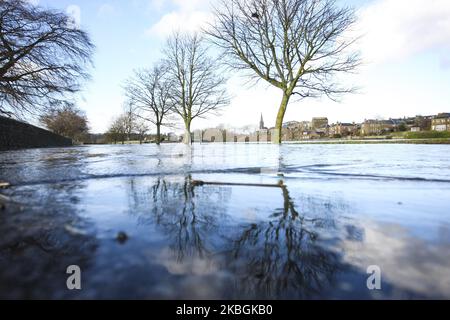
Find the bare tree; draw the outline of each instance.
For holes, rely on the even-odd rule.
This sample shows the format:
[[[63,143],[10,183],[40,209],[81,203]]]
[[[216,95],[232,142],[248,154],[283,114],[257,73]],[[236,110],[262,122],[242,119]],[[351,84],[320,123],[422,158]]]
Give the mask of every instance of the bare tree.
[[[127,131],[126,118],[123,114],[117,118],[113,120],[106,134],[108,138],[109,141],[114,142],[114,144],[117,144],[120,140],[122,144],[125,144],[125,140],[127,136]]]
[[[157,131],[156,138],[156,143],[161,144],[161,126],[165,125],[165,121],[169,115],[173,112],[172,103],[170,96],[170,92],[172,88],[170,80],[167,76],[166,70],[163,64],[159,64],[150,70],[146,69],[135,71],[134,76],[127,81],[125,87],[126,95],[130,104],[134,107],[134,111],[137,117],[153,123],[156,127]]]
[[[63,106],[71,94],[78,92],[83,81],[89,78],[86,68],[91,64],[91,58],[94,47],[87,33],[74,27],[70,17],[64,13],[35,6],[26,1],[18,0],[1,0],[0,5],[0,114],[19,117],[26,115],[42,115],[51,107]]]
[[[348,88],[336,82],[334,75],[353,71],[360,63],[359,54],[351,50],[351,46],[356,40],[349,32],[356,19],[352,8],[338,7],[333,0],[221,0],[221,5],[215,8],[215,20],[206,32],[214,43],[223,50],[224,57],[228,57],[227,62],[234,69],[249,71],[252,77],[258,80],[262,79],[271,85],[282,90],[283,95],[277,115],[274,139],[275,143],[281,143],[281,133],[283,121],[289,101],[294,94],[301,98],[325,96],[336,100],[340,95],[354,91],[354,88]]]
[[[173,84],[171,94],[174,101],[174,111],[182,118],[185,128],[184,143],[188,144],[191,143],[191,124],[194,119],[203,117],[210,113],[214,113],[229,103],[225,88],[226,80],[224,76],[219,72],[217,60],[213,59],[209,56],[203,40],[198,34],[191,35],[187,34],[174,33],[168,40],[164,51],[166,58],[167,71],[171,78]]]
[[[123,105],[124,112],[120,117],[121,120],[123,124],[125,134],[127,141],[130,141],[132,133],[134,132],[136,124],[137,117],[136,116],[135,109],[132,103],[128,101]]]
[[[142,144],[144,140],[145,136],[150,129],[146,122],[145,121],[141,119],[142,120],[138,120],[135,125],[135,129],[137,134],[138,135],[140,144]],[[160,139],[160,137],[157,138]]]
[[[84,112],[72,106],[68,106],[61,110],[53,110],[44,115],[40,117],[40,122],[46,126],[50,130],[55,133],[72,139],[76,141],[81,142],[86,138],[89,131],[88,122],[87,118]]]

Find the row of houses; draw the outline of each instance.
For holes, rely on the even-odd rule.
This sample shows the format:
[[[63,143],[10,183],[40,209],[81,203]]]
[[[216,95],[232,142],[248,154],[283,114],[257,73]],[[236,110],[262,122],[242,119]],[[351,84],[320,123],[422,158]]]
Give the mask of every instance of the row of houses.
[[[435,131],[450,131],[450,113],[441,113],[432,119],[432,130]]]
[[[324,117],[316,117],[309,121],[290,121],[283,124],[282,135],[282,141],[295,141],[325,138],[339,138],[365,136],[375,136],[388,135],[394,132],[405,131],[419,132],[420,131],[450,131],[450,113],[443,113],[433,116],[421,116],[384,120],[376,120],[372,119],[366,120],[362,123],[343,123],[339,122],[330,124],[328,118]],[[269,128],[265,127],[263,118],[261,114],[259,129],[251,132],[242,133],[238,133],[233,130],[217,128],[202,130],[195,130],[192,134],[192,140],[196,142],[271,142],[274,128]],[[183,138],[173,133],[167,135],[166,141],[171,142],[179,142]]]
[[[342,123],[340,122],[329,124],[328,118],[324,117],[313,118],[311,121],[291,121],[284,124],[282,133],[284,141],[303,140],[319,138],[335,137],[362,136],[369,136],[386,135],[394,132],[405,131],[419,132],[420,131],[450,131],[450,113],[442,113],[432,116],[421,116],[383,120],[378,120],[372,119],[366,120],[362,123]],[[267,128],[260,128],[261,131]]]

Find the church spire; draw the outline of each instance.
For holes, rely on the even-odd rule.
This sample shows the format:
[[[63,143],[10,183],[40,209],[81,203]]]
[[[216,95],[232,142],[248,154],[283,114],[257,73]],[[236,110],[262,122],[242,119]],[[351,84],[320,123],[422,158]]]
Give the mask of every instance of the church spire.
[[[263,115],[261,112],[260,127],[259,129],[261,130],[265,129],[263,117]]]

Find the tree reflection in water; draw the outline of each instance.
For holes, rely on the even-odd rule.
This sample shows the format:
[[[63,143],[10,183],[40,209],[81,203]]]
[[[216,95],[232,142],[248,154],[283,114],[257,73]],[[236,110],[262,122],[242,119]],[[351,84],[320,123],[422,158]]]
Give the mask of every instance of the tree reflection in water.
[[[183,182],[171,181],[160,178],[149,190],[148,196],[152,207],[140,212],[148,212],[139,221],[157,225],[167,236],[168,245],[175,256],[177,263],[182,264],[191,259],[201,259],[207,264],[214,265],[216,271],[226,272],[232,280],[223,295],[228,298],[311,298],[320,295],[321,290],[330,284],[339,267],[338,256],[318,244],[320,229],[335,224],[325,223],[323,218],[311,219],[297,210],[286,186],[280,187],[283,198],[283,205],[266,218],[251,223],[233,219],[229,215],[229,201],[231,197],[232,187],[226,186],[195,186],[189,175]],[[137,203],[143,204],[142,199],[136,199]]]
[[[167,239],[171,249],[177,255],[177,261],[181,263],[187,257],[194,257],[207,260],[215,251],[214,247],[221,227],[226,219],[226,203],[231,193],[231,188],[213,188],[206,190],[194,189],[191,176],[187,176],[183,181],[158,178],[155,183],[149,188],[146,201],[135,199],[135,204],[147,206],[151,203],[150,209],[142,208],[138,211],[147,213],[139,218],[140,223],[155,224],[163,229],[163,233],[167,235]]]
[[[316,218],[310,219],[298,212],[286,186],[281,187],[284,202],[282,208],[278,209],[265,221],[241,227],[240,234],[233,242],[229,263],[233,272],[237,275],[236,290],[243,296],[247,296],[253,293],[259,298],[310,298],[320,293],[323,288],[331,282],[338,268],[338,258],[336,254],[323,248],[317,244],[319,237],[318,229],[325,225],[323,219]]]
[[[0,299],[61,299],[78,297],[78,291],[69,291],[65,285],[67,277],[66,268],[70,265],[78,265],[83,270],[88,270],[92,264],[99,244],[95,234],[95,226],[87,219],[80,215],[79,196],[84,193],[85,184],[81,182],[74,182],[69,184],[61,183],[17,187],[12,191],[15,202],[7,205],[5,210],[0,215],[0,281]]]

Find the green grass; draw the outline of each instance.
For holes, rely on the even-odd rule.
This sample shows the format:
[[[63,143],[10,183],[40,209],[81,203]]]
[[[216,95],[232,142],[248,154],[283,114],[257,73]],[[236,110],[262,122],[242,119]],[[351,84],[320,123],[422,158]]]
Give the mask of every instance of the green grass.
[[[285,144],[344,144],[450,144],[450,138],[431,138],[429,139],[403,139],[399,140],[393,139],[364,140],[335,140],[319,141],[321,140],[316,141],[312,140],[313,141],[295,142],[282,142]]]
[[[450,132],[448,131],[444,131],[440,132],[436,131],[424,131],[422,132],[408,132],[405,136],[406,139],[449,139],[450,137]]]

